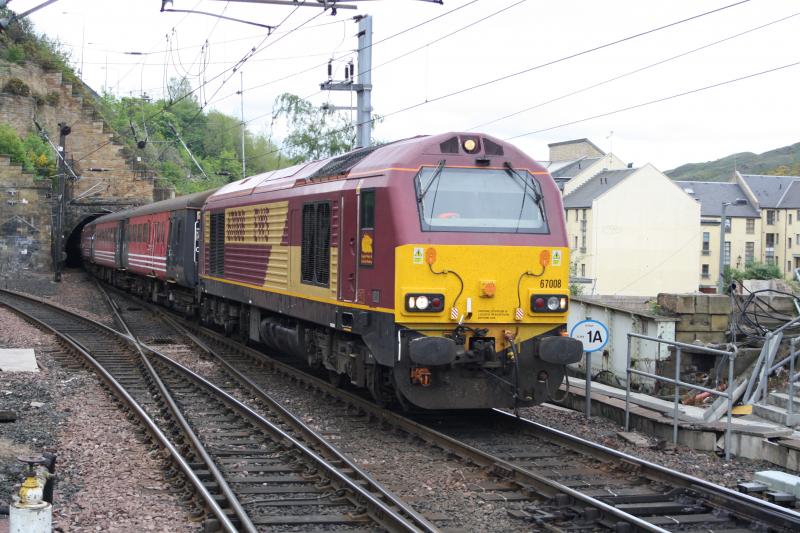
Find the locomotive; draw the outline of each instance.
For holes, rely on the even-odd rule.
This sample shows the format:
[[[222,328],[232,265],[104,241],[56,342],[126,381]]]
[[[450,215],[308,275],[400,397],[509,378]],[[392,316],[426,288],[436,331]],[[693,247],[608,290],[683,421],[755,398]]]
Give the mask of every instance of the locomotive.
[[[98,277],[114,285],[223,329],[226,333],[302,359],[312,367],[325,369],[333,382],[367,388],[376,401],[428,409],[469,409],[540,404],[555,395],[569,365],[582,358],[582,343],[567,337],[569,254],[561,195],[545,169],[512,145],[484,134],[456,132],[411,138],[252,176],[214,190],[158,202],[96,218],[82,229],[81,250],[85,265]]]

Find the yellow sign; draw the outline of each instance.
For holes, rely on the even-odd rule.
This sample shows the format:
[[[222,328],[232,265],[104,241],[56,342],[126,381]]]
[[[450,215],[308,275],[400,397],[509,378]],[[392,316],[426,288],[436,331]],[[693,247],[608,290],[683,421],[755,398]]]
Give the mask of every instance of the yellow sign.
[[[365,232],[362,236],[361,240],[360,253],[360,264],[363,266],[372,266],[374,261],[373,256],[373,238],[370,234]]]

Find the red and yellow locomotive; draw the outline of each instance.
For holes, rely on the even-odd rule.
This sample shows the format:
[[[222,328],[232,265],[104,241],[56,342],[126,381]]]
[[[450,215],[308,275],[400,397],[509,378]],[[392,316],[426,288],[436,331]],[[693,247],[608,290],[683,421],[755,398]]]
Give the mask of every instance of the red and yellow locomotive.
[[[560,193],[545,170],[513,146],[485,135],[451,133],[410,139],[246,178],[184,205],[177,199],[99,218],[83,230],[89,261],[111,281],[137,289],[157,301],[196,311],[204,322],[304,359],[312,366],[326,368],[333,381],[346,381],[369,390],[379,402],[399,401],[430,409],[475,408],[541,403],[552,396],[563,378],[566,365],[582,357],[581,344],[563,335],[567,317],[569,259]],[[154,232],[148,226],[148,249],[132,247],[130,226],[160,211],[166,225]],[[199,248],[197,283],[170,277],[171,264],[181,262],[187,269],[185,249]],[[198,243],[171,226],[172,219],[193,220],[200,222]],[[122,258],[111,266],[102,232],[110,231]],[[180,244],[172,238],[173,232],[185,236]],[[159,224],[158,216],[146,223]]]

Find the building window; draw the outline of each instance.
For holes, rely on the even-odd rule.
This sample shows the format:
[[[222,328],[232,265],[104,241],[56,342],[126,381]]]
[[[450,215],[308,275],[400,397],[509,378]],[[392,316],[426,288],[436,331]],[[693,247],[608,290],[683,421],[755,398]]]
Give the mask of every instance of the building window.
[[[792,215],[790,212],[788,215],[788,224],[792,224]]]
[[[754,250],[754,242],[745,242],[745,267],[749,266],[753,263],[755,259]]]
[[[587,209],[582,209],[582,220],[586,220],[587,218]]]
[[[318,202],[303,205],[302,220],[301,277],[302,282],[315,285],[329,286],[330,260],[330,234],[331,208],[329,202]]]
[[[791,261],[787,261],[787,271],[791,271]]]
[[[575,221],[578,221],[578,210],[576,209],[574,213],[575,215]]]
[[[702,278],[706,279],[710,277],[709,270],[709,265],[707,264],[703,264],[702,266],[701,275],[702,273]]]
[[[800,209],[798,209],[796,213],[797,220],[800,220]]]
[[[771,233],[766,233],[765,252],[765,260],[767,264],[775,264],[775,254],[774,256],[775,248],[775,234]]]
[[[766,220],[767,218],[766,223],[769,225],[774,225],[775,221],[775,211],[773,210],[767,210],[766,215],[767,215]]]
[[[725,233],[730,233],[731,231],[732,223],[732,219],[728,217],[725,221]]]
[[[788,248],[791,248],[792,246],[792,238],[790,238],[792,237],[788,238]]]
[[[581,247],[580,251],[583,253],[587,252],[586,251],[586,235],[584,232],[581,236]]]
[[[724,244],[724,257],[723,264],[726,266],[730,266],[731,262],[731,244],[728,240]]]
[[[703,232],[702,253],[702,255],[709,255],[710,253],[710,233],[708,232]]]
[[[578,237],[577,234],[574,238],[574,249],[576,249],[577,251],[578,245]]]
[[[749,234],[754,234],[755,219],[750,218],[746,220],[746,233]]]
[[[586,273],[585,264],[581,264],[581,277],[585,277]]]

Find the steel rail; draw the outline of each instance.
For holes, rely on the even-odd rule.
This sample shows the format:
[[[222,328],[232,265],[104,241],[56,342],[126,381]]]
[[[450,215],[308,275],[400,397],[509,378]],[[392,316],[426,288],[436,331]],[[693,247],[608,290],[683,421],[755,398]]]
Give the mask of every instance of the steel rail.
[[[551,498],[559,493],[566,494],[578,501],[595,508],[617,519],[635,526],[638,530],[656,533],[665,533],[669,531],[653,525],[638,517],[615,508],[611,505],[531,471],[522,468],[477,449],[412,420],[392,412],[380,408],[372,402],[336,387],[324,381],[271,358],[264,354],[237,344],[236,348],[266,362],[282,371],[313,385],[329,394],[338,398],[429,443],[453,453],[465,460],[469,461],[505,478],[519,483],[524,486],[535,486],[540,493]],[[190,324],[188,329],[197,328],[223,342],[229,341],[218,336],[215,332]]]
[[[170,410],[184,433],[190,440],[194,449],[200,456],[236,515],[239,519],[242,529],[250,533],[257,533],[257,529],[237,497],[198,437],[185,418],[177,404],[143,350],[143,345],[133,333],[119,311],[116,305],[101,285],[95,280],[98,289],[105,299],[116,321],[124,330],[126,340],[132,344],[137,351],[150,376],[154,381],[162,397],[168,405]]]
[[[258,360],[283,373],[313,386],[405,431],[435,444],[453,444],[464,452],[464,459],[475,461],[486,461],[487,466],[496,465],[495,471],[510,476],[524,483],[535,483],[545,494],[577,492],[567,486],[563,492],[557,482],[543,478],[534,472],[514,465],[466,445],[423,425],[392,412],[384,410],[368,400],[338,388],[323,380],[253,349],[243,346],[208,329],[182,320],[177,321],[187,328],[204,334],[218,342],[223,343],[254,359]],[[584,453],[591,455],[605,448],[609,460],[625,462],[644,469],[658,480],[670,483],[677,482],[708,497],[708,503],[731,512],[742,518],[787,529],[800,531],[800,513],[709,482],[623,453],[540,424],[536,425],[546,432],[564,440],[566,447],[584,447]],[[611,507],[609,513],[645,531],[666,531],[635,516]],[[605,511],[610,505],[578,492],[577,499],[593,506],[595,501],[600,504],[597,508]],[[539,476],[541,483],[534,477],[528,479],[528,475]],[[499,411],[507,417],[512,415]],[[431,438],[424,438],[425,433]]]
[[[512,419],[525,427],[543,435],[550,440],[558,441],[562,445],[584,454],[609,460],[623,461],[641,468],[656,478],[673,484],[679,482],[684,486],[705,495],[710,503],[728,510],[733,509],[751,520],[774,523],[776,519],[786,522],[781,526],[800,532],[800,513],[795,511],[707,481],[651,462],[536,422],[495,408],[494,413],[507,419]]]
[[[0,300],[0,304],[4,305],[25,318],[37,326],[49,331],[53,334],[62,339],[86,361],[98,375],[115,393],[122,400],[135,412],[151,434],[157,439],[161,446],[169,452],[173,459],[219,521],[224,530],[230,533],[234,533],[238,531],[225,513],[185,459],[147,413],[127,391],[82,345],[68,334],[59,331],[45,322],[8,302]],[[4,293],[39,304],[48,306],[57,311],[72,317],[79,318],[94,326],[100,327],[131,342],[131,339],[105,325],[66,311],[48,302],[6,289],[0,289],[0,293]]]
[[[333,456],[356,474],[360,479],[365,480],[372,491],[378,493],[387,501],[401,510],[421,531],[432,532],[438,531],[438,528],[399,497],[384,487],[315,431],[275,400],[252,380],[238,370],[199,338],[167,314],[156,308],[163,320],[188,338],[202,350],[212,357],[233,377],[246,387],[251,392],[291,423],[292,426],[309,440]]]
[[[410,531],[439,532],[438,528],[384,488],[323,438],[260,389],[260,396],[312,441],[323,446],[326,451],[330,451],[336,459],[355,471],[378,493],[409,516],[408,518],[400,514],[367,490],[305,444],[262,416],[246,405],[198,374],[152,347],[140,342],[119,314],[115,303],[109,297],[109,302],[128,334],[114,332],[128,341],[155,356],[162,362],[170,366],[221,399],[228,405],[246,416],[255,424],[283,440],[288,441],[318,466],[366,501],[376,514],[383,517],[384,526],[391,531]],[[255,384],[225,362],[225,366],[256,388]],[[151,308],[148,303],[136,301]],[[215,353],[216,359],[222,359]],[[107,292],[101,291],[108,297]]]

